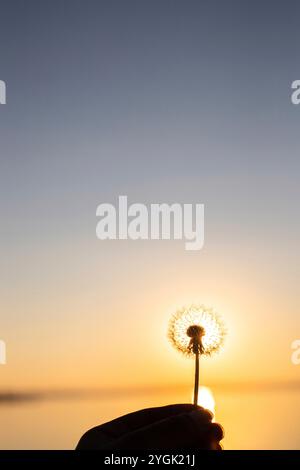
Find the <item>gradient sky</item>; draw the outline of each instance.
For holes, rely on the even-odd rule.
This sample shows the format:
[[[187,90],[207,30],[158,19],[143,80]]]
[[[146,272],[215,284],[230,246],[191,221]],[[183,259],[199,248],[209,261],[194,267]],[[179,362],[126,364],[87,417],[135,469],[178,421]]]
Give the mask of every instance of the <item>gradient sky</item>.
[[[290,363],[291,342],[300,336],[299,305],[299,168],[299,134],[300,108],[290,103],[291,82],[299,78],[300,2],[220,1],[138,1],[54,0],[50,2],[2,0],[0,4],[0,79],[7,83],[7,105],[0,107],[1,318],[0,336],[7,344],[7,366],[0,366],[1,389],[32,387],[115,386],[189,382],[192,364],[178,355],[166,341],[168,316],[181,305],[199,302],[215,307],[224,317],[230,331],[224,353],[204,363],[205,382],[248,380],[298,380],[300,369]],[[100,202],[116,202],[119,194],[127,194],[130,202],[197,202],[206,204],[205,248],[199,252],[186,252],[181,241],[97,241],[95,209]]]

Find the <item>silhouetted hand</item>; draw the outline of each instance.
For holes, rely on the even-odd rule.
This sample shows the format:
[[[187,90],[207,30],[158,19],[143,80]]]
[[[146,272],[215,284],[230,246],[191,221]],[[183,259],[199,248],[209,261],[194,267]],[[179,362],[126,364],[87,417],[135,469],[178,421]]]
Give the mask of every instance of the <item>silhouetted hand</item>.
[[[179,404],[141,410],[118,418],[114,420],[91,429],[82,436],[77,446],[76,450],[122,450],[177,449],[192,449],[221,450],[220,441],[223,437],[223,431],[220,425],[212,422],[212,415],[208,410],[189,404]]]

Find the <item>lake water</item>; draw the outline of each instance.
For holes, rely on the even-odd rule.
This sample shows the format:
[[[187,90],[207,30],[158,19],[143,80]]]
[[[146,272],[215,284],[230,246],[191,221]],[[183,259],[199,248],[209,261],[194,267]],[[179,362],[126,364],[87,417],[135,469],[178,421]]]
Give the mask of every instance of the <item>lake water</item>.
[[[180,403],[188,401],[187,392],[182,390],[178,392],[153,392],[134,394],[120,392],[111,396],[105,396],[61,398],[0,404],[0,449],[74,449],[80,437],[87,429],[132,411],[146,407],[159,406],[171,403]],[[224,449],[300,449],[300,412],[299,389],[292,390],[249,392],[244,391],[237,393],[219,391],[214,393],[216,404],[216,420],[225,428],[225,438],[223,442]]]

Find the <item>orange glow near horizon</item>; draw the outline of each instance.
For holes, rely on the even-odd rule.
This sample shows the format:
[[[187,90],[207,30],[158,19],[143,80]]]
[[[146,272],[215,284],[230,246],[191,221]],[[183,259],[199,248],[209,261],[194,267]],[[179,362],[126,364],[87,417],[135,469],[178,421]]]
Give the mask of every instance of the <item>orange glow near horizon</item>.
[[[146,385],[161,386],[171,384],[192,385],[194,363],[188,359],[179,357],[166,336],[170,316],[182,305],[201,303],[214,306],[215,310],[222,313],[228,332],[222,353],[200,361],[200,382],[204,376],[204,383],[271,380],[292,380],[298,378],[298,369],[290,363],[290,341],[294,339],[296,328],[292,320],[296,310],[291,299],[284,295],[284,285],[280,292],[268,291],[265,287],[263,272],[254,274],[248,265],[246,280],[241,266],[232,268],[231,260],[222,259],[214,264],[213,260],[204,260],[200,266],[196,266],[186,253],[172,257],[173,253],[158,251],[159,256],[153,258],[153,250],[138,250],[134,259],[128,251],[118,246],[113,256],[120,257],[121,261],[117,266],[104,256],[92,260],[88,275],[82,281],[82,275],[76,271],[71,259],[65,263],[72,272],[58,273],[49,255],[44,253],[47,275],[42,281],[39,291],[32,288],[34,281],[24,275],[16,288],[26,293],[26,303],[19,297],[7,296],[2,298],[3,310],[6,314],[3,319],[1,335],[7,345],[7,364],[1,367],[1,389],[96,387],[142,387]],[[290,317],[285,319],[285,329],[281,327],[283,303],[285,310],[291,311]],[[258,328],[263,319],[269,330]],[[224,266],[226,277],[217,268],[220,264]],[[181,266],[181,270],[170,269],[177,264]],[[275,349],[273,338],[277,338]],[[100,260],[103,266],[99,272]]]

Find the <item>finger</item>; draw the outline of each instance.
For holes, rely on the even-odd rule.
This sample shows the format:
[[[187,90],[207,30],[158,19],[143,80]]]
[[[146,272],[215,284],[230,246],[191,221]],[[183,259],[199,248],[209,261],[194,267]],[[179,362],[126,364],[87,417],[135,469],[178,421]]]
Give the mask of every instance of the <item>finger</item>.
[[[224,437],[224,432],[222,426],[216,423],[212,423],[210,429],[210,433],[212,437],[213,438],[217,441],[219,441],[223,439]]]
[[[216,439],[217,425],[213,425],[202,410],[198,409],[197,411],[179,414],[169,417],[137,430],[126,434],[110,443],[108,447],[104,447],[108,450],[118,449],[122,450],[135,449],[165,449],[188,448],[211,449],[215,447]],[[218,437],[221,435],[218,429]]]
[[[175,405],[170,405],[161,407],[149,408],[125,415],[102,425],[102,431],[112,437],[119,437],[129,432],[132,432],[138,429],[152,424],[158,421],[180,414],[193,411],[195,410],[194,405],[188,404],[177,404]],[[212,418],[208,411],[203,410],[204,414],[208,421]]]
[[[177,404],[173,405],[169,405],[161,407],[149,408],[145,409],[125,415],[110,422],[104,425],[104,429],[108,431],[112,431],[115,436],[120,435],[125,433],[123,432],[133,431],[140,428],[151,424],[166,418],[180,414],[192,411],[194,410],[194,406],[190,404]]]
[[[220,443],[224,436],[223,428],[218,424],[216,423],[211,423],[207,431],[207,432],[203,438],[198,449],[220,450],[222,450]]]

